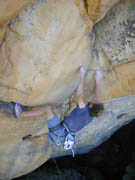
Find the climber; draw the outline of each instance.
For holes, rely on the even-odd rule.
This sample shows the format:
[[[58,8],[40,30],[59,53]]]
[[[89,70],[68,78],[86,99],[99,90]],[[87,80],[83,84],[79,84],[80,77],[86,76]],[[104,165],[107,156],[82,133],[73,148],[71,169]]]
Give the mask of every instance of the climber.
[[[88,104],[85,103],[83,99],[83,83],[85,72],[84,68],[82,66],[80,69],[80,80],[79,85],[77,89],[77,97],[78,103],[77,107],[73,110],[67,118],[66,117],[62,123],[61,123],[57,116],[52,112],[51,106],[47,105],[36,110],[30,111],[22,112],[21,107],[19,104],[15,104],[15,113],[17,118],[20,117],[32,117],[41,115],[45,113],[49,130],[48,137],[47,137],[49,141],[51,141],[57,145],[62,144],[64,145],[64,149],[69,149],[73,150],[73,146],[75,142],[75,133],[77,132],[87,125],[92,121],[94,117],[97,117],[103,113],[104,109],[104,105],[98,101],[99,95],[99,82],[102,78],[102,71],[100,70],[96,70],[95,77],[95,88],[94,95],[91,102],[88,102]],[[23,138],[24,141],[28,141],[35,142],[39,140],[39,139],[43,139],[43,138],[48,135],[46,134],[47,133],[36,136],[28,135],[24,137]]]

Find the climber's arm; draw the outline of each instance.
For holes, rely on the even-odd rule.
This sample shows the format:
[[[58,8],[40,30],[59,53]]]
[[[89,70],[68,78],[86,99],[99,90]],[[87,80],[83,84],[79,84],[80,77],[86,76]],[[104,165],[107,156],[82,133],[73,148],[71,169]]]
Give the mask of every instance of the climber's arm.
[[[99,84],[102,78],[102,71],[100,70],[96,70],[95,79],[95,85],[94,94],[92,98],[92,102],[95,103],[99,103],[100,91],[100,85]]]
[[[95,85],[94,94],[92,98],[92,102],[98,102],[100,91],[99,85],[96,81]]]
[[[83,81],[85,72],[84,68],[81,68],[80,71],[80,80],[77,90],[77,96],[78,104],[79,108],[84,108],[85,107],[85,103],[83,97]]]

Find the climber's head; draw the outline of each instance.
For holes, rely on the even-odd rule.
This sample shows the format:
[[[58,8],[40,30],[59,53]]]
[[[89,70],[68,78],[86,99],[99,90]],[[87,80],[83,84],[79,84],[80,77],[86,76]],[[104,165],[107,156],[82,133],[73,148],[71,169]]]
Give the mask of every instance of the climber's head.
[[[88,102],[88,107],[90,116],[94,117],[98,117],[99,116],[103,113],[104,109],[104,107],[103,103],[95,102]]]

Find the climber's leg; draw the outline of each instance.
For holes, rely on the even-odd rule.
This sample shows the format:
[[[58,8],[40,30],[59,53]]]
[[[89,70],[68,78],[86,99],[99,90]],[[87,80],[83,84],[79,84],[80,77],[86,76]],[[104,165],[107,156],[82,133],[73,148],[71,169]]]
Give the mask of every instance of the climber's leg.
[[[37,142],[39,142],[41,140],[42,141],[43,140],[44,142],[47,137],[48,133],[45,133],[37,136],[33,136],[32,138],[32,135],[28,135],[23,137],[23,141]]]
[[[19,118],[20,114],[22,111],[21,105],[17,103],[11,103],[13,104],[13,108],[14,114],[16,118]]]
[[[56,125],[60,123],[59,119],[57,118],[53,112],[51,107],[47,105],[46,106],[41,108],[37,110],[25,112],[23,112],[19,115],[22,117],[27,117],[36,116],[40,115],[44,113],[46,114],[47,123],[49,128]],[[45,138],[49,135],[46,133],[44,134],[43,134],[36,136],[28,135],[23,137],[23,141],[26,141],[37,142],[41,140],[45,140]]]
[[[46,106],[39,108],[40,109],[30,111],[20,112],[19,117],[33,117],[43,115],[45,113],[46,114],[46,118],[47,120],[53,118],[55,116],[50,106],[46,105]]]
[[[46,105],[44,108],[45,116],[46,114],[46,119],[49,120],[55,117],[56,116],[53,111],[51,107],[52,106]]]

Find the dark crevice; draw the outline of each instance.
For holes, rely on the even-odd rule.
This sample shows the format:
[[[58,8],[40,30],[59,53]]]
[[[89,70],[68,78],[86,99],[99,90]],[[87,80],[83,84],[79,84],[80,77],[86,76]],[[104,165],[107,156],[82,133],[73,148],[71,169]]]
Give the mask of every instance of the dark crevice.
[[[42,166],[38,169],[33,172],[19,178],[16,178],[16,180],[43,180],[48,175],[48,179],[55,180],[59,180],[60,178],[57,171],[59,170],[61,174],[62,180],[70,179],[71,180],[106,180],[126,180],[122,178],[128,176],[130,180],[134,180],[135,174],[134,170],[131,175],[130,172],[134,167],[132,166],[128,175],[127,165],[129,170],[130,165],[135,164],[135,123],[133,120],[131,123],[123,127],[112,136],[109,140],[98,147],[96,148],[92,151],[86,154],[80,155],[75,156],[75,158],[72,158],[71,156],[59,158],[55,159],[56,163],[52,160],[49,161]],[[70,170],[79,173],[74,176],[67,171],[65,170]],[[68,173],[66,174],[66,179],[65,177],[65,173]],[[56,168],[56,164],[57,162],[57,166]],[[126,172],[126,176],[124,176],[125,174]]]
[[[84,0],[84,7],[85,7],[87,14],[88,12],[88,4],[87,0]]]

